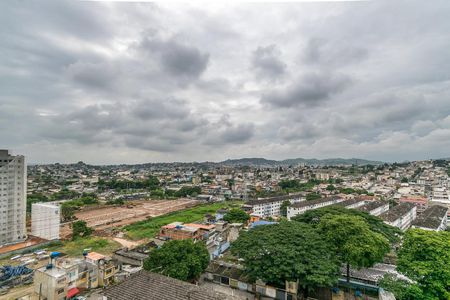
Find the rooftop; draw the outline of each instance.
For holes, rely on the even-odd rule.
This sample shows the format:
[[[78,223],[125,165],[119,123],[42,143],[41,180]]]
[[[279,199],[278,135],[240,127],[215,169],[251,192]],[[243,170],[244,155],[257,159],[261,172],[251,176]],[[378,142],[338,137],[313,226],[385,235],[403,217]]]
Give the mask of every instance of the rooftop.
[[[405,202],[395,206],[386,212],[380,215],[379,217],[385,221],[388,222],[392,222],[403,216],[413,209],[416,206],[412,203]]]
[[[299,208],[306,207],[319,204],[328,202],[330,201],[342,199],[342,198],[335,196],[331,197],[329,197],[316,200],[306,201],[298,202],[291,205],[291,207]]]
[[[357,203],[365,201],[365,200],[360,199],[356,198],[357,199],[352,199],[343,201],[335,204],[337,206],[345,207],[350,206]]]
[[[356,209],[358,209],[365,212],[369,212],[374,210],[378,208],[387,204],[388,204],[387,202],[379,201],[372,201],[358,208]]]
[[[447,213],[449,209],[444,206],[436,205],[428,208],[422,212],[412,224],[413,226],[418,227],[433,229],[435,230],[438,229],[443,219],[447,217]]]
[[[281,196],[272,197],[268,198],[257,199],[253,199],[246,202],[245,205],[252,205],[250,206],[261,204],[269,203],[273,202],[277,202],[287,200],[294,199],[298,198],[303,197],[303,193],[298,193],[294,194]]]
[[[104,291],[104,296],[106,296],[108,300],[127,300],[129,299],[138,300],[142,299],[151,300],[215,300],[234,299],[222,294],[213,292],[203,288],[180,280],[149,272],[141,271],[123,282],[109,288]]]

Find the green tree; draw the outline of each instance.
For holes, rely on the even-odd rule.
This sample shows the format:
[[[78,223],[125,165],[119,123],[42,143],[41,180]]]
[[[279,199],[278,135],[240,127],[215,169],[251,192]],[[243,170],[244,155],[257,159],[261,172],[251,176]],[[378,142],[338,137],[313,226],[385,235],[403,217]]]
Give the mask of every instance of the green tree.
[[[227,184],[230,190],[231,188],[232,190],[232,188],[235,183],[234,179],[226,179]]]
[[[93,231],[94,230],[86,225],[88,224],[84,221],[80,220],[72,223],[72,240],[75,240],[80,237],[85,237],[90,236]]]
[[[427,231],[419,229],[411,229],[405,235],[403,243],[398,255],[397,269],[411,279],[417,282],[423,293],[426,299],[434,300],[443,299],[450,299],[450,233],[445,231],[436,232],[432,231]]]
[[[281,205],[280,208],[280,212],[281,216],[286,217],[287,217],[287,209],[291,204],[292,203],[288,200],[284,200]]]
[[[354,216],[332,215],[326,215],[321,218],[318,229],[329,242],[334,244],[337,256],[342,262],[346,264],[347,270],[347,281],[350,281],[350,266],[357,268],[370,267],[376,263],[382,261],[384,256],[390,249],[388,240],[382,235],[371,230],[369,225],[363,218]]]
[[[75,219],[74,213],[76,209],[78,209],[77,207],[72,204],[68,202],[66,202],[61,205],[61,217],[63,222],[70,221],[74,219]]]
[[[318,234],[316,230],[307,224],[286,221],[278,224],[259,226],[247,232],[242,232],[239,237],[231,246],[231,252],[243,260],[245,271],[251,280],[259,279],[271,284],[284,285],[286,280],[291,281],[298,281],[306,298],[309,291],[315,287],[332,286],[337,282],[340,264],[335,255],[330,249],[330,245]]]
[[[161,248],[151,251],[148,258],[144,262],[143,268],[148,271],[155,272],[185,281],[191,281],[197,279],[203,271],[207,268],[209,261],[209,253],[204,243],[200,242],[195,243],[189,239],[187,240],[175,240],[166,242]]]
[[[250,216],[244,211],[242,209],[234,208],[224,215],[223,220],[228,222],[231,223],[243,223],[247,222],[250,218]]]
[[[321,195],[320,194],[316,192],[311,192],[313,193],[308,193],[306,196],[306,200],[309,201],[313,200],[317,200],[321,198]]]
[[[407,177],[403,177],[402,179],[401,177],[401,182],[403,183],[407,183],[408,182],[408,178]]]
[[[396,300],[425,300],[423,293],[419,286],[416,284],[408,282],[404,280],[399,279],[394,276],[390,274],[386,274],[378,283],[380,287],[394,294]]]
[[[331,184],[327,186],[326,190],[330,191],[334,191],[336,189],[334,185]]]
[[[304,213],[291,218],[292,221],[295,221],[310,224],[317,226],[320,222],[321,218],[326,215],[342,215],[346,217],[349,216],[355,216],[363,218],[369,225],[370,229],[373,231],[381,234],[390,241],[391,245],[399,242],[399,237],[402,233],[398,228],[385,224],[381,219],[377,217],[361,211],[353,209],[349,209],[338,206],[333,205],[313,210],[310,210]]]

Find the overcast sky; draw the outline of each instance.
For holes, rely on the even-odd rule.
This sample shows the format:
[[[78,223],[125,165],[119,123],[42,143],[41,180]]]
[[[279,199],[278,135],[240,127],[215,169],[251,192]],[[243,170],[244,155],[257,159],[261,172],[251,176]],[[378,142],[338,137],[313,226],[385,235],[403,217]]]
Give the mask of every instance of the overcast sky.
[[[75,162],[80,160],[96,164],[168,161],[217,161],[229,158],[260,157],[275,159],[302,157],[308,158],[353,157],[392,161],[450,157],[450,0],[438,1],[380,1],[366,2],[212,5],[207,7],[179,4],[66,2],[62,1],[1,1],[0,6],[0,146],[27,156],[29,162]]]

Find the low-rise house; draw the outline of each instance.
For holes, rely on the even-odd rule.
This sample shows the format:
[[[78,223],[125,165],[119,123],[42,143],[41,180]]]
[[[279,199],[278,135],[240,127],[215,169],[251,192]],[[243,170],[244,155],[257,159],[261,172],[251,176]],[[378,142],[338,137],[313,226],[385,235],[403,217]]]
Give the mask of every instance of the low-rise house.
[[[187,239],[198,240],[202,239],[202,235],[199,228],[195,227],[191,227],[183,226],[183,222],[174,222],[167,225],[161,227],[159,234],[159,238],[166,240],[182,240]]]
[[[417,208],[414,204],[410,203],[403,203],[396,206],[384,213],[379,216],[386,224],[397,227],[404,231],[408,229],[416,218],[417,214]]]
[[[34,274],[34,291],[38,296],[40,298],[50,300],[62,300],[66,299],[68,290],[68,283],[65,271],[59,268],[55,267],[51,264],[36,270]]]
[[[287,217],[289,220],[293,217],[297,215],[302,214],[307,211],[339,203],[344,201],[344,199],[339,197],[334,196],[336,197],[331,197],[315,200],[298,202],[293,204],[287,208]]]
[[[437,231],[446,230],[447,226],[447,216],[449,211],[448,207],[439,205],[435,205],[430,207],[421,213],[412,224],[412,228],[418,228],[428,230],[432,230]]]
[[[111,285],[114,281],[114,276],[118,269],[111,259],[112,258],[106,257],[106,256],[96,252],[89,252],[86,257],[86,262],[90,263],[97,266],[98,272],[98,285],[102,287]]]
[[[378,216],[388,211],[389,209],[389,203],[381,201],[372,201],[362,206],[357,208],[357,209],[370,214],[371,215]]]

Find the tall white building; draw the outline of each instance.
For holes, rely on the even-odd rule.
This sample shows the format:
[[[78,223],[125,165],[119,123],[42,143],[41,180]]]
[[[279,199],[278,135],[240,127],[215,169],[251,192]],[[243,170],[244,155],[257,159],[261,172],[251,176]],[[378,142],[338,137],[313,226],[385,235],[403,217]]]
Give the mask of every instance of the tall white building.
[[[33,203],[32,206],[32,217],[31,234],[38,237],[49,240],[59,239],[60,219],[60,208],[58,205],[51,203]]]
[[[14,156],[9,154],[8,150],[0,150],[0,245],[18,242],[26,239],[26,169],[24,156]]]

